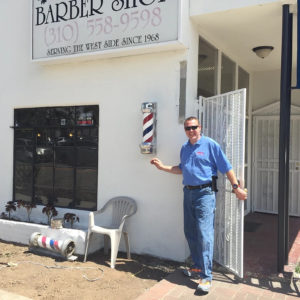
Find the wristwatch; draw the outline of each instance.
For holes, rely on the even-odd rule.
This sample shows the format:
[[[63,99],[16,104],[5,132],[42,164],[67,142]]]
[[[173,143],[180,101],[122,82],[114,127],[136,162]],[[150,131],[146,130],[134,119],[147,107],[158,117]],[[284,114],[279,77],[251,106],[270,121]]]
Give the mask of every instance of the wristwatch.
[[[232,187],[234,190],[238,188],[239,187],[238,184],[233,184]]]

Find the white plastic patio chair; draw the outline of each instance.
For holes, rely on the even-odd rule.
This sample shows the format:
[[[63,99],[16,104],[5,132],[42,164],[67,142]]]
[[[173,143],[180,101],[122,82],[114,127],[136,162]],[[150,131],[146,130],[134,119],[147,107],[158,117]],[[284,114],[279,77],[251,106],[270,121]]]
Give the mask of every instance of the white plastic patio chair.
[[[110,199],[100,210],[94,212],[90,212],[89,217],[89,224],[88,231],[86,239],[85,251],[84,262],[86,262],[91,233],[98,233],[104,235],[104,253],[107,254],[108,252],[108,243],[109,241],[108,236],[110,237],[111,245],[111,268],[115,268],[115,264],[117,256],[120,241],[122,233],[124,237],[126,246],[127,254],[127,258],[131,259],[128,233],[125,228],[125,220],[129,217],[136,213],[137,209],[136,202],[131,198],[122,196]],[[110,206],[112,209],[111,224],[108,226],[99,226],[95,225],[95,215],[100,214],[105,212]]]

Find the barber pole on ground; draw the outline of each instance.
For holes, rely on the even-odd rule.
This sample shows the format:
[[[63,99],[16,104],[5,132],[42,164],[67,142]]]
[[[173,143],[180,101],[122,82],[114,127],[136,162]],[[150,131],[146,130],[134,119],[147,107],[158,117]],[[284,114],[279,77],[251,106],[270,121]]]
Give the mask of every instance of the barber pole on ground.
[[[30,239],[29,244],[32,247],[36,247],[43,248],[60,253],[62,255],[67,258],[71,256],[74,253],[75,249],[75,245],[74,241],[70,239],[62,240],[56,240],[50,237],[48,237],[37,232],[35,232],[31,235]]]

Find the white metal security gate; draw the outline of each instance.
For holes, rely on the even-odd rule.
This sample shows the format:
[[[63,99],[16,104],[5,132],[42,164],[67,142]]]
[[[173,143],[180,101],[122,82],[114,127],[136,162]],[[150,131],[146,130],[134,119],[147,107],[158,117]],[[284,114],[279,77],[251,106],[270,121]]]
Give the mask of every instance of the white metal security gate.
[[[208,98],[199,97],[199,115],[202,125],[202,133],[212,138],[218,142],[232,165],[234,171],[242,186],[244,181],[245,131],[245,120],[246,88],[228,93]],[[232,192],[232,187],[225,175],[218,174],[218,189],[216,205],[215,228],[215,235],[214,260],[216,261],[240,277],[243,278],[243,258],[244,202],[238,200]]]
[[[279,145],[279,116],[256,116],[254,119],[254,144],[253,167],[253,193],[254,205],[253,210],[255,211],[269,213],[278,213],[278,191]],[[290,170],[289,175],[289,215],[294,216],[300,216],[300,136],[300,116],[291,116],[290,141],[290,161],[289,166]]]

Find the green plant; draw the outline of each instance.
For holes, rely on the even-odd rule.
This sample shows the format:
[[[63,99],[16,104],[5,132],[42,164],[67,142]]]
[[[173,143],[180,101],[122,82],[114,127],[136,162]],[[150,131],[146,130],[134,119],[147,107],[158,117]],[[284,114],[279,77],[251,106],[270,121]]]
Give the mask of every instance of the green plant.
[[[11,219],[11,213],[12,211],[16,211],[16,203],[13,201],[8,201],[5,207],[6,212],[8,212],[8,218]]]
[[[295,269],[295,272],[300,274],[300,264],[299,262]]]
[[[79,217],[72,213],[68,213],[64,214],[64,222],[68,222],[66,223],[70,222],[71,229],[72,227],[73,229],[73,225],[75,222],[79,222]]]
[[[8,215],[4,212],[2,212],[0,216],[1,219],[7,219],[8,217]]]
[[[30,217],[32,210],[32,209],[36,207],[36,204],[33,202],[27,202],[22,200],[18,200],[17,203],[17,207],[19,208],[24,207],[26,209],[28,218],[28,222],[30,222]]]
[[[48,225],[50,225],[51,221],[52,218],[58,215],[58,213],[53,204],[48,204],[42,209],[42,213],[46,214],[48,219]]]

